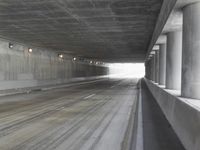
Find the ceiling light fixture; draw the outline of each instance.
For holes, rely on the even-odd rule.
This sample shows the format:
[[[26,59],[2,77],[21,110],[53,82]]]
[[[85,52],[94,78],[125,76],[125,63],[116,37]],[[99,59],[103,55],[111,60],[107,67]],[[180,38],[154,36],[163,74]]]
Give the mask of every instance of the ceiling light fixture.
[[[31,53],[32,53],[33,49],[29,48],[28,47],[28,52]]]
[[[60,58],[63,58],[63,55],[62,54],[58,54],[59,59]]]
[[[13,48],[13,44],[11,43],[9,43],[9,48],[12,49]]]

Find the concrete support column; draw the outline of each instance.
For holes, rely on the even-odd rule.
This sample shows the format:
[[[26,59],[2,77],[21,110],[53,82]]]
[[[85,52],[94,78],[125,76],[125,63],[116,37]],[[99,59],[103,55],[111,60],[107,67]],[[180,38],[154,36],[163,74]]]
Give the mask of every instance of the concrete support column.
[[[154,54],[151,59],[151,80],[154,81],[155,81],[155,72],[154,71],[155,65],[154,61],[155,63]]]
[[[148,60],[147,63],[147,78],[150,79],[150,60]]]
[[[148,78],[148,62],[146,60],[145,65],[145,77]]]
[[[150,57],[149,64],[149,80],[152,80],[152,68],[151,63],[152,65],[152,59]]]
[[[155,51],[155,82],[158,83],[159,83],[159,51],[157,51],[159,50]]]
[[[181,72],[182,54],[182,31],[176,31],[172,32],[169,32],[167,35],[167,43],[166,60],[166,88],[169,89],[180,90],[181,88]]]
[[[165,85],[166,73],[166,44],[160,44],[159,59],[159,85]]]
[[[148,63],[149,65],[148,72],[149,70],[149,80],[151,80],[151,60],[150,58],[148,62],[150,63]]]
[[[150,60],[147,60],[145,63],[145,73],[146,71],[145,76],[147,79],[150,79]]]
[[[151,59],[149,59],[148,64],[149,68],[148,66],[149,75],[149,78],[147,79],[151,80]]]
[[[184,97],[199,99],[200,99],[200,3],[194,3],[184,7],[183,12],[183,51],[182,72],[182,86],[181,95]]]
[[[153,58],[153,62],[152,67],[153,65],[152,69],[153,67],[153,81],[156,82],[156,55],[154,54],[155,55],[151,58]]]
[[[151,71],[150,76],[150,78],[153,82],[153,56],[150,61],[150,73]]]

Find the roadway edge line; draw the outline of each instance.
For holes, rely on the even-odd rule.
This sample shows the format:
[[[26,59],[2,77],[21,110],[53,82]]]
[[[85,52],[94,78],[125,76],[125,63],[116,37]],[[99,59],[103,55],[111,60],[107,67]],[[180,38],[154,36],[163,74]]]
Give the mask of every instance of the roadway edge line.
[[[143,120],[142,105],[142,96],[141,85],[141,81],[140,79],[139,86],[139,97],[138,102],[139,100],[138,105],[138,115],[137,128],[136,143],[136,149],[134,150],[144,150],[143,134]]]

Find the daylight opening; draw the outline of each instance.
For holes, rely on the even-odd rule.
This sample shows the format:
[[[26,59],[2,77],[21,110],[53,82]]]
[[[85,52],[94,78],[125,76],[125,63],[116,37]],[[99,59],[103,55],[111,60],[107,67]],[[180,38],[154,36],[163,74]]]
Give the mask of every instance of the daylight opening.
[[[145,73],[145,67],[143,63],[115,63],[113,64],[109,64],[109,77],[112,78],[140,78],[144,77]]]

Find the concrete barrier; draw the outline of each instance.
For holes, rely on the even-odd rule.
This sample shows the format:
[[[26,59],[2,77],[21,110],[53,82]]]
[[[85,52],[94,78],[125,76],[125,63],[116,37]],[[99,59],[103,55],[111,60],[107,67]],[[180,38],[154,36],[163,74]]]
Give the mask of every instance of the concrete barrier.
[[[187,150],[200,150],[200,100],[190,99],[188,99],[180,97],[180,93],[177,91],[168,90],[161,87],[151,81],[148,80],[148,79],[144,79],[149,89],[161,108],[166,117],[182,143]]]

